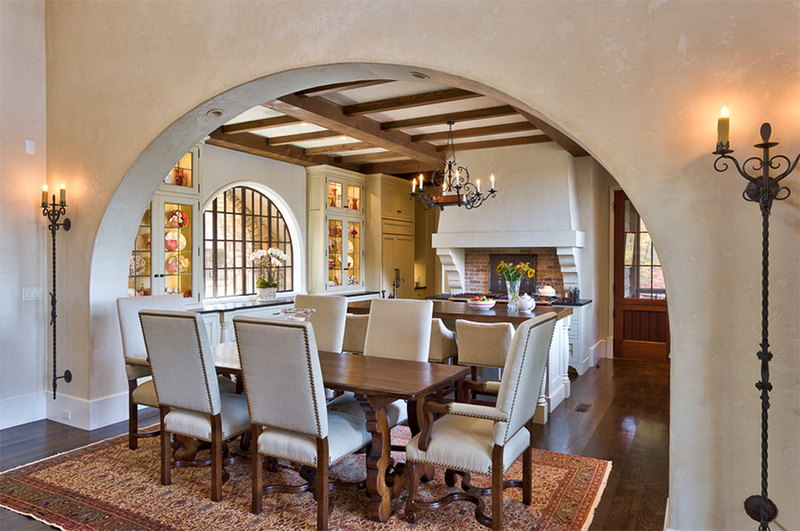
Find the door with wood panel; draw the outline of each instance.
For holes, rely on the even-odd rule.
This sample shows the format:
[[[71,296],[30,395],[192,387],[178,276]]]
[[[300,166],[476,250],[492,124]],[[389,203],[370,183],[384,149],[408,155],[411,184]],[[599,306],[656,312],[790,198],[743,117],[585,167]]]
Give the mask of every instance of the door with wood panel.
[[[647,228],[632,203],[623,191],[615,191],[614,203],[614,357],[667,360],[669,352],[669,333],[665,282],[661,264]]]

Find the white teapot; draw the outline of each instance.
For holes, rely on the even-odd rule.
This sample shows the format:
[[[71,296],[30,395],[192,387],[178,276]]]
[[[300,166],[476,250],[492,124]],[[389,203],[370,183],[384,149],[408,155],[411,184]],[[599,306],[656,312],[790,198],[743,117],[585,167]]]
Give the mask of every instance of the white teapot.
[[[535,300],[526,293],[520,296],[517,301],[517,307],[520,311],[527,312],[532,311],[535,306]]]

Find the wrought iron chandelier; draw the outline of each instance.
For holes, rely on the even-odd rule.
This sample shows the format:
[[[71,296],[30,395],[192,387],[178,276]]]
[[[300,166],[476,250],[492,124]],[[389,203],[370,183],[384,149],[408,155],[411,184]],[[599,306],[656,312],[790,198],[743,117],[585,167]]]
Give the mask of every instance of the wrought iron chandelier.
[[[475,183],[471,182],[468,169],[457,165],[453,137],[453,121],[448,121],[449,130],[446,148],[446,160],[444,168],[436,170],[432,175],[430,183],[424,183],[424,176],[420,174],[418,180],[414,179],[409,199],[415,199],[423,209],[428,210],[438,206],[444,211],[444,207],[453,205],[462,206],[469,210],[481,206],[487,198],[496,196],[495,181],[494,175],[490,175],[491,187],[486,193],[481,193],[479,178]]]

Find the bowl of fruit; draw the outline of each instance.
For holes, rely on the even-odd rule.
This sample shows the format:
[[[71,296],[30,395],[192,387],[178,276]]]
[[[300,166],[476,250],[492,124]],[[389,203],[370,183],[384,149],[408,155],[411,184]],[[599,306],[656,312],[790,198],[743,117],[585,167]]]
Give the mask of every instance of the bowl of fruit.
[[[485,296],[476,296],[471,299],[467,301],[470,307],[477,310],[486,310],[490,309],[495,305],[496,301]]]

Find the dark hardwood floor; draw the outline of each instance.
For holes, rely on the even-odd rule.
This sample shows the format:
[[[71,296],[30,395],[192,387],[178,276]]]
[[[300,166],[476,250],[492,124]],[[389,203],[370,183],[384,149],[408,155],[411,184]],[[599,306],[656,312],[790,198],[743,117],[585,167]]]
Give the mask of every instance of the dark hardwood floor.
[[[571,396],[552,413],[548,424],[534,428],[536,446],[547,450],[614,461],[607,486],[590,528],[594,530],[662,530],[668,492],[669,438],[669,363],[662,362],[615,359],[603,361],[580,377],[572,377]],[[127,422],[88,432],[50,421],[37,422],[0,431],[0,470],[4,471],[36,460],[127,432]],[[31,519],[0,508],[0,529],[4,531],[36,531],[53,529]],[[145,426],[158,422],[157,411],[151,410],[140,414],[140,425]]]

